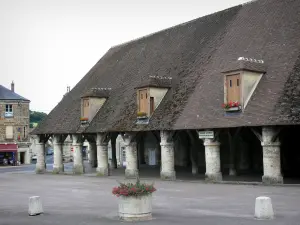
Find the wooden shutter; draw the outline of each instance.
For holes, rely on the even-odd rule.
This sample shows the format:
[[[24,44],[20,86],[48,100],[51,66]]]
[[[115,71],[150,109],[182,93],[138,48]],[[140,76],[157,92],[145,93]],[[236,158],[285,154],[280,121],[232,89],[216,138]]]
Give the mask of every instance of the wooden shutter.
[[[238,74],[234,74],[236,75],[229,75],[226,77],[227,87],[227,102],[240,102],[240,85],[241,81],[240,80],[240,75]]]
[[[89,116],[89,99],[84,99],[83,102],[83,116],[84,118],[88,118]]]
[[[6,126],[6,139],[13,139],[13,126]]]
[[[150,113],[151,115],[154,111],[154,97],[150,97]]]
[[[148,99],[147,89],[142,89],[144,90],[139,90],[139,112],[143,112],[148,113],[148,106],[147,102],[148,103],[147,99]]]

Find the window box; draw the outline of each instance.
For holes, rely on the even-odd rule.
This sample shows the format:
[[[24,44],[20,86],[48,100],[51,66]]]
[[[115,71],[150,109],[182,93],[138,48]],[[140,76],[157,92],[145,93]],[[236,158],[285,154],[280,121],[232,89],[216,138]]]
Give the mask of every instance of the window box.
[[[241,107],[239,106],[237,107],[233,107],[225,109],[223,109],[227,112],[236,112],[241,110]]]
[[[80,118],[81,124],[88,124],[89,121],[88,118],[83,117],[85,118]]]
[[[12,118],[13,116],[13,112],[5,112],[4,117],[7,118]]]
[[[228,102],[230,103],[225,103],[221,106],[223,107],[225,112],[236,112],[241,110],[241,106],[239,102]]]
[[[138,112],[137,114],[137,118],[140,119],[148,119],[147,113],[143,112]]]

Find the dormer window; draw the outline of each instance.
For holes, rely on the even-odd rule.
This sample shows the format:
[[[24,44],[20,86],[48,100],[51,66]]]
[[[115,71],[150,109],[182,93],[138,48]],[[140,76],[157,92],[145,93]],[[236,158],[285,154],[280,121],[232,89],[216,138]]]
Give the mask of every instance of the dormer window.
[[[110,94],[111,88],[92,88],[84,94],[81,98],[81,119],[80,117],[81,124],[86,124],[91,121],[103,105]]]
[[[141,123],[148,123],[149,119],[152,115],[166,94],[171,85],[172,78],[170,77],[166,77],[150,76],[147,80],[142,82],[136,89],[137,91],[137,114],[138,122]]]
[[[240,90],[241,92],[240,85],[240,74],[234,74],[232,75],[228,75],[226,76],[227,92],[227,102],[240,102],[241,99],[240,98],[241,95]]]
[[[224,110],[229,112],[236,111],[241,111],[246,108],[247,105],[259,82],[265,72],[265,66],[263,60],[258,60],[241,57],[236,61],[231,64],[223,71],[224,75],[224,102],[223,106]]]

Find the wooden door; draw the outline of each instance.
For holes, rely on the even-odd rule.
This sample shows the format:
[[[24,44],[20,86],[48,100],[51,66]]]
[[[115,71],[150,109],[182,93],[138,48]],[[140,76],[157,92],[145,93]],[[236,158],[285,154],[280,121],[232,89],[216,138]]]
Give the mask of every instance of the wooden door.
[[[139,112],[143,112],[148,113],[147,106],[148,106],[147,103],[148,96],[147,91],[147,89],[142,89],[144,90],[139,90]]]
[[[234,74],[236,75],[229,75],[226,77],[227,91],[227,102],[240,102],[240,75],[238,74]]]

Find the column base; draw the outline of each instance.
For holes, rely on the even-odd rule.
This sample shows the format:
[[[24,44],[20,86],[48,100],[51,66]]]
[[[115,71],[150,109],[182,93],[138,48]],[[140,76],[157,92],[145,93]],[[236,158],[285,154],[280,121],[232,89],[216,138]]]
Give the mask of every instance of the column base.
[[[283,177],[281,176],[274,177],[266,176],[262,176],[262,182],[265,184],[283,184]]]
[[[139,174],[139,171],[136,169],[125,169],[125,177],[128,178],[137,178]]]
[[[97,168],[97,160],[91,160],[90,163],[92,168]]]
[[[73,174],[84,174],[85,170],[84,172],[84,166],[82,165],[74,165],[73,168]]]
[[[161,180],[165,180],[172,181],[176,180],[176,172],[174,171],[161,171],[160,175],[161,179]]]
[[[206,172],[205,176],[205,180],[209,182],[218,182],[222,181],[222,173],[208,174]]]
[[[109,174],[108,168],[99,168],[99,166],[96,170],[97,172],[97,176],[108,176]]]
[[[55,174],[63,173],[64,171],[64,166],[59,166],[61,167],[54,167],[52,173]]]
[[[44,174],[46,172],[46,168],[36,168],[35,171],[36,174]]]

